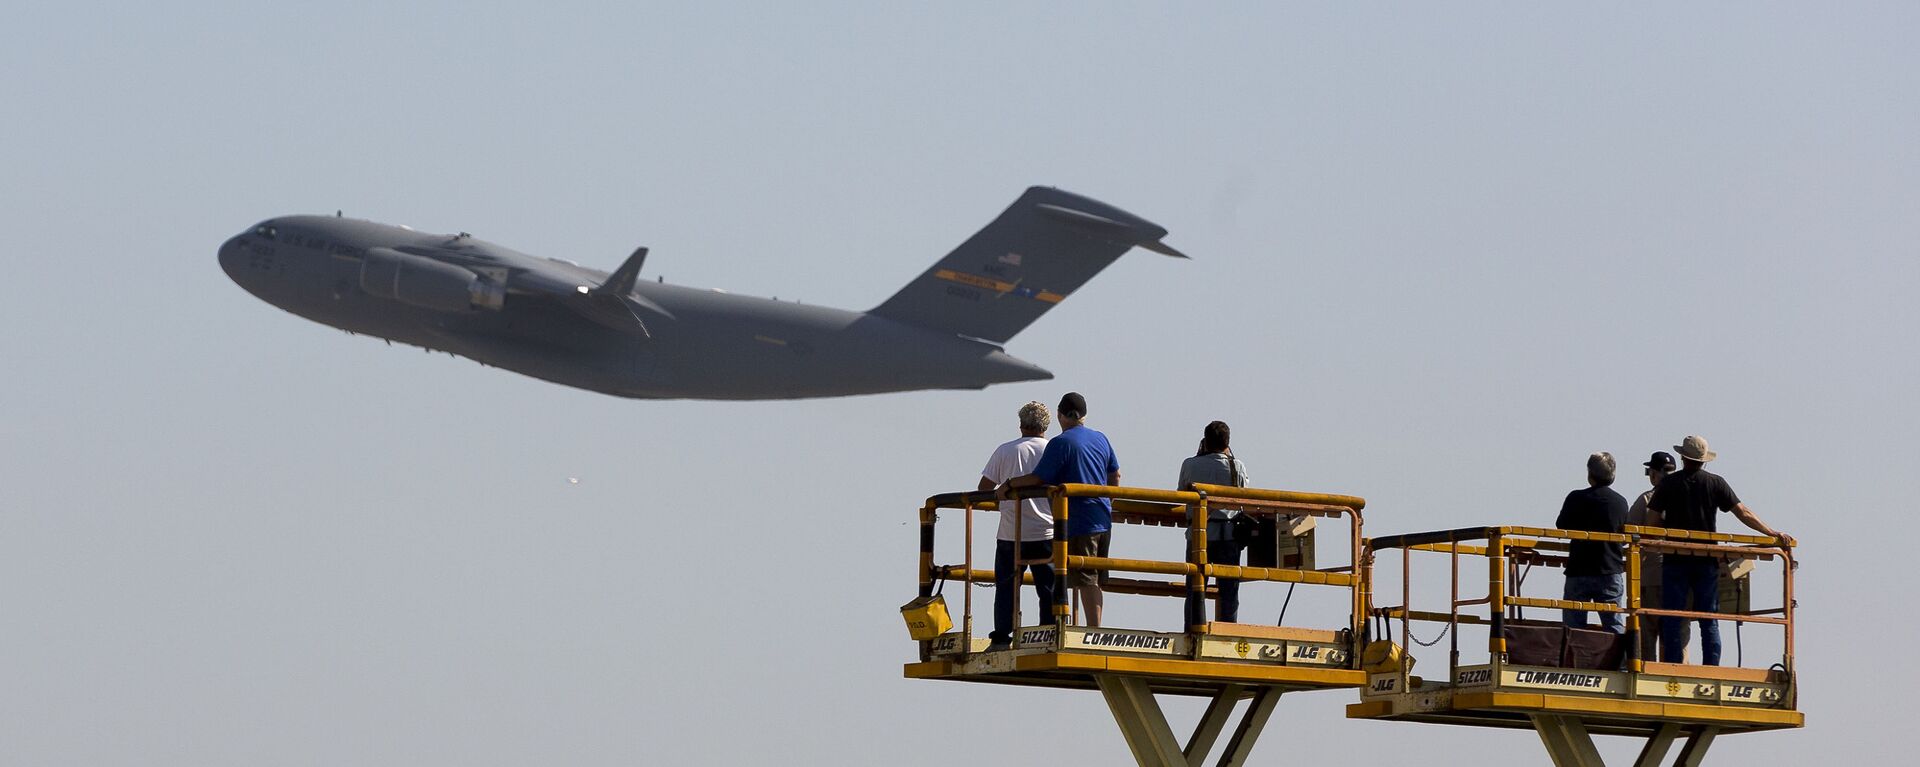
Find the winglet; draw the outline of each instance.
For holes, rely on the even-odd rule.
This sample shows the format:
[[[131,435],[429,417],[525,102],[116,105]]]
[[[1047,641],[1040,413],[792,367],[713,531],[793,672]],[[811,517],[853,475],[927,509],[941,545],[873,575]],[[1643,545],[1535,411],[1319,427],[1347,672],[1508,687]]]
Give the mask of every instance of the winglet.
[[[578,310],[590,319],[617,330],[638,330],[643,337],[652,338],[651,333],[636,307],[641,307],[670,319],[674,316],[654,302],[633,292],[641,269],[649,249],[643,246],[636,249],[623,264],[614,271],[599,286],[589,289],[582,285],[578,290],[583,299],[572,304]]]
[[[642,246],[637,248],[623,264],[610,274],[608,278],[593,291],[596,293],[604,293],[623,297],[631,293],[648,252],[648,247]]]
[[[1156,241],[1142,242],[1137,244],[1137,246],[1150,251],[1177,258],[1191,260],[1191,257],[1175,249],[1161,241],[1155,240]]]

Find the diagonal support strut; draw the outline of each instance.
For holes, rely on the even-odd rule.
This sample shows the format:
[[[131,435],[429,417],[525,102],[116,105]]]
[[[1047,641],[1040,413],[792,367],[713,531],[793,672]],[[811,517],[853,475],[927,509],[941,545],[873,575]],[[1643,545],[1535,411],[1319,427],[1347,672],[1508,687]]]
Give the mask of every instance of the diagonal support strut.
[[[1186,767],[1201,767],[1232,714],[1244,689],[1241,685],[1230,684],[1225,686],[1215,695],[1188,742],[1184,751]]]
[[[1604,763],[1583,723],[1576,717],[1542,714],[1529,715],[1556,767],[1604,767]]]
[[[1145,681],[1135,677],[1098,673],[1094,679],[1107,702],[1137,763],[1145,767],[1184,767],[1187,762],[1179,744]]]
[[[1242,685],[1226,685],[1216,694],[1183,748],[1175,736],[1149,686],[1144,679],[1114,674],[1096,674],[1095,679],[1137,763],[1143,767],[1197,767],[1204,763],[1248,688]],[[1280,687],[1262,686],[1254,689],[1251,703],[1235,728],[1217,764],[1226,767],[1243,765],[1276,706],[1282,691]]]

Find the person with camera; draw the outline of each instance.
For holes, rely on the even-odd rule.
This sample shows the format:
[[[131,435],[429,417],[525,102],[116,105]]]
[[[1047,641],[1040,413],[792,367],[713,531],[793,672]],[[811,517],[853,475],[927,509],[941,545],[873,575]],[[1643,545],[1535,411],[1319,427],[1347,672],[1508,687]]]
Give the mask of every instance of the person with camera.
[[[1196,483],[1241,487],[1247,486],[1248,480],[1244,465],[1233,455],[1230,445],[1230,427],[1225,422],[1216,420],[1206,425],[1197,453],[1181,462],[1176,489],[1189,491]],[[1210,508],[1207,526],[1207,558],[1209,563],[1239,565],[1251,533],[1251,519],[1240,512]],[[1238,579],[1216,578],[1217,594],[1216,616],[1220,622],[1237,622],[1240,583]],[[1205,598],[1189,598],[1187,606],[1189,626],[1206,623]]]

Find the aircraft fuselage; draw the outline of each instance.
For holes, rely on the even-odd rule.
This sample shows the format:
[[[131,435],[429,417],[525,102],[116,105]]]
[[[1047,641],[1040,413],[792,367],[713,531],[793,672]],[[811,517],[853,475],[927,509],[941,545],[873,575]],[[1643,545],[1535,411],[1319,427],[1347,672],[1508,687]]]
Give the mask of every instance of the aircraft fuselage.
[[[548,381],[618,396],[641,398],[768,399],[836,396],[922,389],[978,388],[998,383],[1052,378],[1046,370],[1007,355],[997,345],[864,313],[641,280],[624,299],[634,307],[633,328],[596,320],[574,300],[606,281],[608,274],[559,260],[535,257],[464,235],[442,235],[341,217],[290,216],[271,219],[227,241],[219,250],[220,265],[235,282],[259,298],[296,315],[340,329],[458,355]]]

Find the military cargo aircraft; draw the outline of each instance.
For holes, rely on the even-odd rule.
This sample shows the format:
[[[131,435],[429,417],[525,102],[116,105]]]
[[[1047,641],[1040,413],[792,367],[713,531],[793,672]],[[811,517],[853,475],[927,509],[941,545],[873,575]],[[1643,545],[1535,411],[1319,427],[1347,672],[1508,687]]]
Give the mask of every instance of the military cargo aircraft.
[[[744,400],[810,398],[931,389],[980,389],[990,384],[1051,379],[1051,372],[1007,354],[1001,346],[1134,246],[1182,259],[1187,257],[1161,242],[1167,230],[1106,204],[1060,190],[1034,186],[988,225],[890,298],[866,313],[639,280],[647,249],[639,248],[613,273],[522,253],[463,234],[442,235],[338,216],[285,216],[261,222],[220,246],[219,263],[235,283],[265,301],[301,317],[348,331],[450,353],[544,380],[621,397]]]

